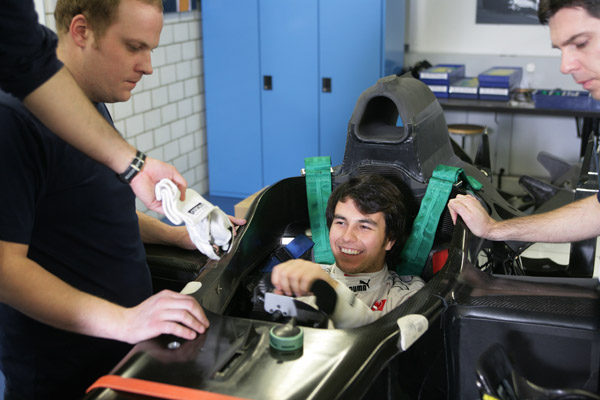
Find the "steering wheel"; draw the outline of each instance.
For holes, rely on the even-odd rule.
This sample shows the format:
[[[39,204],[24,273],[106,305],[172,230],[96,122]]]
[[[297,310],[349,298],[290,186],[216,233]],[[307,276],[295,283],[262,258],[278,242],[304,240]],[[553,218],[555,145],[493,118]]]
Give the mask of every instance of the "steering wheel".
[[[263,275],[254,289],[252,299],[255,312],[261,307],[265,312],[269,314],[269,319],[275,322],[286,322],[293,317],[299,325],[320,328],[327,328],[330,316],[333,312],[337,298],[337,296],[333,288],[324,281],[320,280],[315,281],[311,287],[311,291],[315,296],[318,309],[308,304],[293,297],[278,295],[273,293],[274,287],[271,282],[271,273],[268,272]]]

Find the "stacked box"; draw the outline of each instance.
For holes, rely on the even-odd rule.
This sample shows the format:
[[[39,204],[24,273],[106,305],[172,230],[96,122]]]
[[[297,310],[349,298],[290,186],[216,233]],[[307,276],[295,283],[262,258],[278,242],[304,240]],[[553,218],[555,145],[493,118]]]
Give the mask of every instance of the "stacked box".
[[[587,91],[567,91],[559,89],[550,90],[548,89],[538,89],[533,92],[533,99],[536,107],[552,109],[562,109],[579,110],[594,109],[597,105],[598,102],[594,100]]]
[[[512,91],[519,86],[522,76],[522,67],[517,67],[495,66],[483,72],[478,75],[479,83],[479,99],[488,100],[509,101]]]
[[[451,98],[476,99],[478,98],[479,83],[478,78],[474,77],[466,77],[456,81],[449,86],[448,95]]]
[[[438,64],[420,72],[419,77],[421,81],[428,85],[436,97],[447,98],[450,84],[464,77],[465,73],[465,64]]]

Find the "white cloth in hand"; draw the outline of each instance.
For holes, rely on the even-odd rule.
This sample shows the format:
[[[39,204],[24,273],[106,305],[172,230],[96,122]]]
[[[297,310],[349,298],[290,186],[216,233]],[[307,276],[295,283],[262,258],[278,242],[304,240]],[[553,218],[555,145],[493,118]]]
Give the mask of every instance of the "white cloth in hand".
[[[233,237],[233,226],[228,217],[219,207],[213,205],[192,189],[187,188],[184,202],[180,200],[180,192],[177,186],[169,179],[162,179],[155,187],[155,193],[157,200],[162,201],[163,210],[168,219],[176,225],[185,224],[192,241],[199,250],[210,258],[216,260],[220,258],[215,251],[213,245],[219,247],[221,251],[227,252],[230,248]]]

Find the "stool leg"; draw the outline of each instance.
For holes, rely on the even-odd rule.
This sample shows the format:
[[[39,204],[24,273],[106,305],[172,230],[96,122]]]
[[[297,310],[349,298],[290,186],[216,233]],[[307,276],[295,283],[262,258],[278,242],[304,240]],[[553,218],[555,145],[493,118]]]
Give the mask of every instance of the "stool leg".
[[[479,145],[477,151],[475,158],[475,165],[480,168],[486,171],[491,179],[492,177],[491,155],[490,152],[489,139],[486,132],[481,136],[481,140]]]

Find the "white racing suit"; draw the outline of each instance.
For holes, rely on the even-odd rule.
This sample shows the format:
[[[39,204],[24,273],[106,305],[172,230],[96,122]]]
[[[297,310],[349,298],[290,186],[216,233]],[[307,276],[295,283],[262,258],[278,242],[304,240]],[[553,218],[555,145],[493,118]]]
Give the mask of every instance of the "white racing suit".
[[[320,265],[330,276],[340,283],[335,290],[337,295],[337,302],[333,313],[330,317],[336,328],[349,328],[361,326],[370,323],[384,315],[392,310],[424,286],[424,282],[419,276],[399,276],[396,272],[388,270],[387,266],[375,273],[346,274],[334,264],[332,265]],[[314,296],[299,298],[303,301],[314,304]]]

